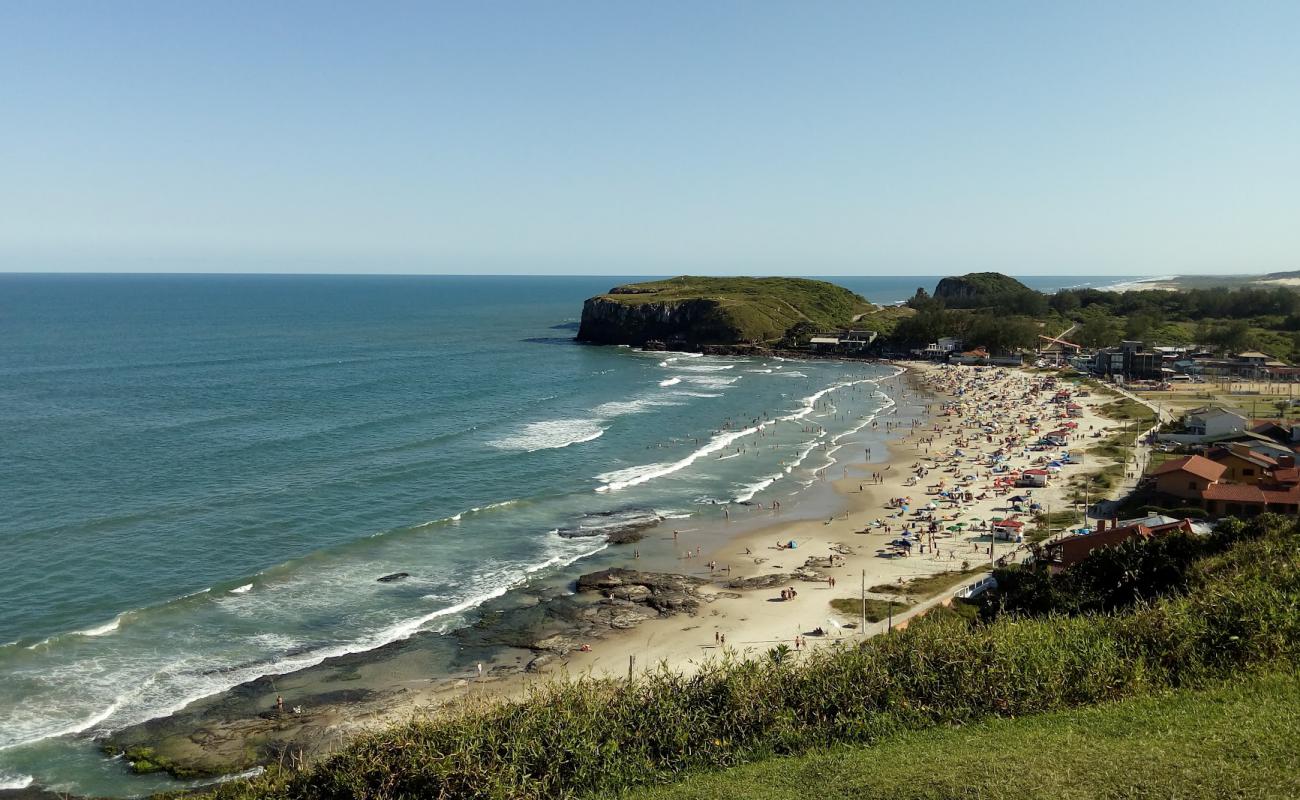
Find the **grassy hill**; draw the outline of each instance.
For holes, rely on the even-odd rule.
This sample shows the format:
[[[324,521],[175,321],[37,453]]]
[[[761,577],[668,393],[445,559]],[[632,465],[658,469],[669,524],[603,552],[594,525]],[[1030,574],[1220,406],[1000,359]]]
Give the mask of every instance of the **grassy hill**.
[[[932,800],[943,798],[980,798],[984,800],[1112,800],[1116,798],[1178,798],[1185,800],[1300,798],[1300,677],[1291,672],[1248,677],[1201,691],[1184,690],[1094,707],[899,735],[872,747],[838,747],[798,757],[772,759],[719,772],[694,775],[677,784],[620,793],[621,800],[712,800],[716,798],[761,798],[765,800]]]
[[[881,793],[853,796],[926,797],[1291,797],[1295,779],[1279,772],[1295,761],[1295,686],[1284,685],[1259,704],[1275,715],[1248,717],[1229,708],[1215,727],[1203,729],[1195,698],[1184,713],[1174,708],[1166,726],[1135,699],[1179,689],[1209,689],[1264,673],[1294,674],[1300,659],[1300,525],[1292,518],[1265,516],[1246,522],[1224,521],[1209,538],[1177,535],[1103,551],[1082,563],[1097,581],[1057,581],[1035,595],[1029,571],[1019,591],[981,606],[981,620],[937,610],[900,631],[846,647],[815,650],[797,659],[779,647],[762,659],[708,663],[692,676],[659,669],[631,681],[587,678],[554,684],[521,701],[453,709],[357,739],[341,752],[300,769],[274,768],[256,779],[229,782],[211,790],[221,800],[443,797],[552,798],[615,792],[754,762],[751,787],[716,796],[781,797],[779,759],[836,747],[867,746],[857,768],[826,773],[827,789],[813,782],[814,796],[873,786],[865,772],[882,771]],[[1247,792],[1248,765],[1215,778],[1208,793],[1197,787],[1211,767],[1183,763],[1209,729],[1214,759],[1237,758],[1259,767]],[[989,753],[1003,752],[1003,763],[979,758],[980,744],[960,737],[973,725],[987,726]],[[1022,720],[1043,713],[1085,721],[1082,728],[1048,737],[1055,724]],[[976,773],[972,791],[943,760],[963,759]],[[1138,703],[1130,716],[1106,719],[1104,711],[1120,700]],[[1098,600],[1106,611],[1073,613],[1080,598]],[[1139,717],[1151,722],[1143,733],[1124,738]],[[1099,718],[1081,709],[1100,706]],[[1131,767],[1124,785],[1119,767]]]
[[[609,344],[641,344],[650,339],[666,340],[677,338],[696,344],[774,343],[800,322],[812,328],[827,330],[849,326],[857,315],[871,311],[874,307],[859,295],[828,282],[795,278],[744,278],[683,276],[664,280],[621,286],[585,302],[578,340]]]

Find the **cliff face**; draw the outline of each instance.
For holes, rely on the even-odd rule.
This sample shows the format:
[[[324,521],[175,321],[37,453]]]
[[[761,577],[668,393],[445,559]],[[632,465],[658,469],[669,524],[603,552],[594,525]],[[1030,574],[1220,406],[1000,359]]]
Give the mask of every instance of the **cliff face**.
[[[949,307],[960,308],[995,305],[999,303],[1012,301],[1036,293],[1016,279],[999,273],[985,272],[942,278],[934,291],[934,298],[944,301]]]
[[[639,345],[651,340],[665,341],[680,338],[692,343],[732,343],[740,341],[740,334],[720,316],[717,302],[705,299],[624,304],[604,297],[596,297],[585,300],[577,340],[598,344],[620,344]]]
[[[588,343],[641,345],[650,340],[680,340],[692,345],[727,345],[777,341],[793,326],[802,322],[824,330],[849,325],[854,316],[872,309],[864,299],[846,289],[822,281],[784,278],[703,278],[684,277],[624,286],[585,301],[577,339]]]
[[[933,296],[937,299],[942,299],[946,301],[974,301],[980,293],[978,288],[972,283],[961,277],[944,277],[936,286]]]

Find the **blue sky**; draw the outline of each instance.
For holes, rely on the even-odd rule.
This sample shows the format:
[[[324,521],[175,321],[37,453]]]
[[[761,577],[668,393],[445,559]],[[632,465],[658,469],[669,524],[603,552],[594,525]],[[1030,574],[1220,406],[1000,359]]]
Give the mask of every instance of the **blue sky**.
[[[1257,272],[1300,268],[1300,3],[786,2],[482,2],[270,3],[8,1],[0,12],[0,270],[539,273],[939,274],[994,269],[1016,274],[1143,274]]]

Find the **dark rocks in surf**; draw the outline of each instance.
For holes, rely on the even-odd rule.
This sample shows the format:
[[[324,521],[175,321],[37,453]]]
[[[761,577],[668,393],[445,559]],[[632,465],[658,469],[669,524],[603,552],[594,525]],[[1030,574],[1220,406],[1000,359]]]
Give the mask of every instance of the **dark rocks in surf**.
[[[704,579],[669,573],[650,573],[620,568],[611,568],[579,577],[577,584],[578,591],[593,591],[603,593],[608,604],[621,603],[632,605],[642,605],[654,610],[658,615],[667,616],[680,612],[694,613],[704,599],[698,588],[707,583]]]
[[[388,583],[397,582],[410,577],[410,573],[404,572],[397,572],[377,578],[377,582]]]
[[[628,508],[617,510],[585,514],[575,526],[559,529],[558,535],[568,538],[604,537],[607,542],[615,544],[622,544],[640,541],[644,536],[645,531],[661,522],[663,518],[654,509],[642,508]]]
[[[619,568],[611,568],[581,576],[576,585],[579,594],[599,593],[602,597],[594,603],[577,602],[570,604],[561,603],[557,611],[566,618],[564,630],[534,640],[528,647],[538,653],[526,666],[526,671],[533,673],[540,672],[582,647],[581,643],[589,639],[600,639],[610,631],[631,629],[648,620],[673,616],[679,613],[694,615],[702,603],[711,601],[714,597],[701,593],[700,588],[709,582],[704,579],[669,573],[651,573]]]

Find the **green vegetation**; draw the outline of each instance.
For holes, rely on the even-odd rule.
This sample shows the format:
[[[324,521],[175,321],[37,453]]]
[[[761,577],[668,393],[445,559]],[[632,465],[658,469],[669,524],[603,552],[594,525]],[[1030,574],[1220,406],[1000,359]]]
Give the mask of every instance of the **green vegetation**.
[[[203,777],[201,772],[190,769],[183,765],[174,763],[157,753],[151,747],[140,746],[127,749],[121,756],[130,766],[132,772],[143,775],[165,771],[180,779],[187,779]],[[106,754],[112,756],[118,753],[107,750]]]
[[[1199,344],[1222,351],[1260,350],[1282,359],[1300,359],[1300,293],[1289,287],[1241,284],[1235,287],[1189,288],[1183,291],[1156,290],[1113,292],[1091,289],[1069,289],[1046,295],[1030,289],[1012,278],[996,273],[978,273],[942,279],[932,297],[921,288],[907,304],[918,313],[895,327],[890,343],[897,347],[915,347],[945,336],[960,336],[969,347],[984,346],[994,351],[1031,348],[1039,343],[1038,335],[1055,335],[1074,327],[1067,340],[1091,348],[1117,345],[1124,338],[1168,345]]]
[[[1148,340],[1171,345],[1197,343],[1228,351],[1262,350],[1284,360],[1300,355],[1300,293],[1285,287],[1242,286],[1238,288],[1188,288],[1182,291],[1151,290],[1127,292],[1109,292],[1092,289],[1063,290],[1047,298],[1050,312],[1081,325],[1071,339],[1085,346],[1096,347],[1114,345],[1122,339]]]
[[[867,598],[865,602],[866,610],[866,621],[875,623],[886,619],[891,615],[898,615],[911,608],[916,604],[913,600],[883,600],[875,598]],[[844,616],[854,620],[860,618],[863,612],[863,603],[862,599],[838,598],[830,602],[832,609]]]
[[[1051,612],[1041,616],[1030,603],[1001,602],[981,621],[970,622],[958,611],[941,611],[913,622],[906,630],[848,646],[822,648],[795,660],[776,649],[765,659],[708,663],[690,676],[659,669],[633,681],[585,678],[540,689],[523,701],[470,707],[437,714],[359,739],[334,756],[301,770],[275,769],[255,779],[227,783],[211,790],[217,798],[542,798],[611,791],[677,779],[688,772],[731,767],[745,762],[836,745],[878,743],[909,732],[1070,709],[1184,687],[1202,687],[1259,670],[1293,671],[1300,657],[1300,559],[1300,527],[1294,519],[1266,516],[1247,523],[1223,524],[1199,549],[1182,541],[1147,553],[1099,551],[1094,581],[1052,584],[1048,603],[1032,592],[1022,593]],[[1113,589],[1099,581],[1120,575]],[[1135,550],[1157,547],[1153,542],[1133,544]],[[1066,773],[1042,781],[1066,781]]]
[[[1033,316],[1042,314],[1047,308],[1046,297],[1010,276],[994,272],[984,272],[944,278],[937,284],[933,299],[943,302],[948,308],[994,308],[1004,312]]]
[[[828,282],[791,278],[718,278],[686,276],[618,287],[586,302],[578,339],[600,343],[640,344],[650,340],[681,340],[691,344],[739,344],[801,346],[814,333],[852,327],[879,332],[883,350],[901,350],[925,345],[947,335],[960,338],[969,348],[984,347],[994,353],[1036,348],[1043,336],[1055,336],[1069,329],[1068,340],[1086,347],[1112,346],[1127,338],[1162,344],[1198,344],[1224,351],[1260,350],[1285,360],[1300,358],[1300,293],[1289,287],[1242,284],[1233,289],[1224,287],[1112,292],[1093,289],[1067,289],[1048,296],[1000,273],[974,273],[941,279],[932,296],[921,287],[904,307],[876,308],[855,293]]]
[[[1156,413],[1144,404],[1119,395],[1115,400],[1099,408],[1100,413],[1110,418],[1127,421],[1126,427],[1098,440],[1087,448],[1088,453],[1114,462],[1091,474],[1073,476],[1067,485],[1071,489],[1069,497],[1072,502],[1080,503],[1104,496],[1121,483],[1125,475],[1128,457],[1140,436],[1156,423]],[[1110,393],[1109,389],[1090,378],[1081,382],[1101,392]]]
[[[1074,509],[1067,509],[1048,513],[1040,513],[1034,516],[1033,520],[1037,526],[1026,534],[1026,538],[1031,542],[1040,542],[1052,535],[1057,534],[1074,527],[1083,521],[1082,513]]]
[[[998,568],[993,572],[998,586],[980,596],[981,616],[990,621],[1009,615],[1038,616],[1053,614],[1075,615],[1128,609],[1139,603],[1187,593],[1200,578],[1194,569],[1204,561],[1231,548],[1239,541],[1257,535],[1237,520],[1227,520],[1209,537],[1179,532],[1164,535],[1147,541],[1132,537],[1118,545],[1096,550],[1080,563],[1062,572],[1052,572],[1044,562]]]
[[[1180,690],[1090,708],[901,734],[872,747],[838,747],[799,757],[772,759],[715,773],[693,775],[680,783],[619,794],[623,800],[712,800],[716,798],[760,798],[764,800],[933,800],[944,798],[979,798],[983,800],[1114,800],[1118,798],[1177,798],[1184,800],[1251,798],[1283,800],[1300,796],[1300,771],[1295,769],[1300,728],[1300,678],[1292,673],[1276,673],[1218,685],[1205,691]]]
[[[828,282],[795,278],[746,278],[681,276],[671,279],[621,286],[586,302],[578,336],[579,340],[609,343],[642,343],[648,340],[681,337],[690,342],[722,344],[776,342],[797,326],[808,332],[849,327],[856,317],[875,308],[861,296]]]
[[[898,584],[879,584],[871,587],[870,591],[879,593],[915,595],[921,598],[928,598],[987,571],[983,568],[973,568],[956,571],[946,571],[917,577]]]

